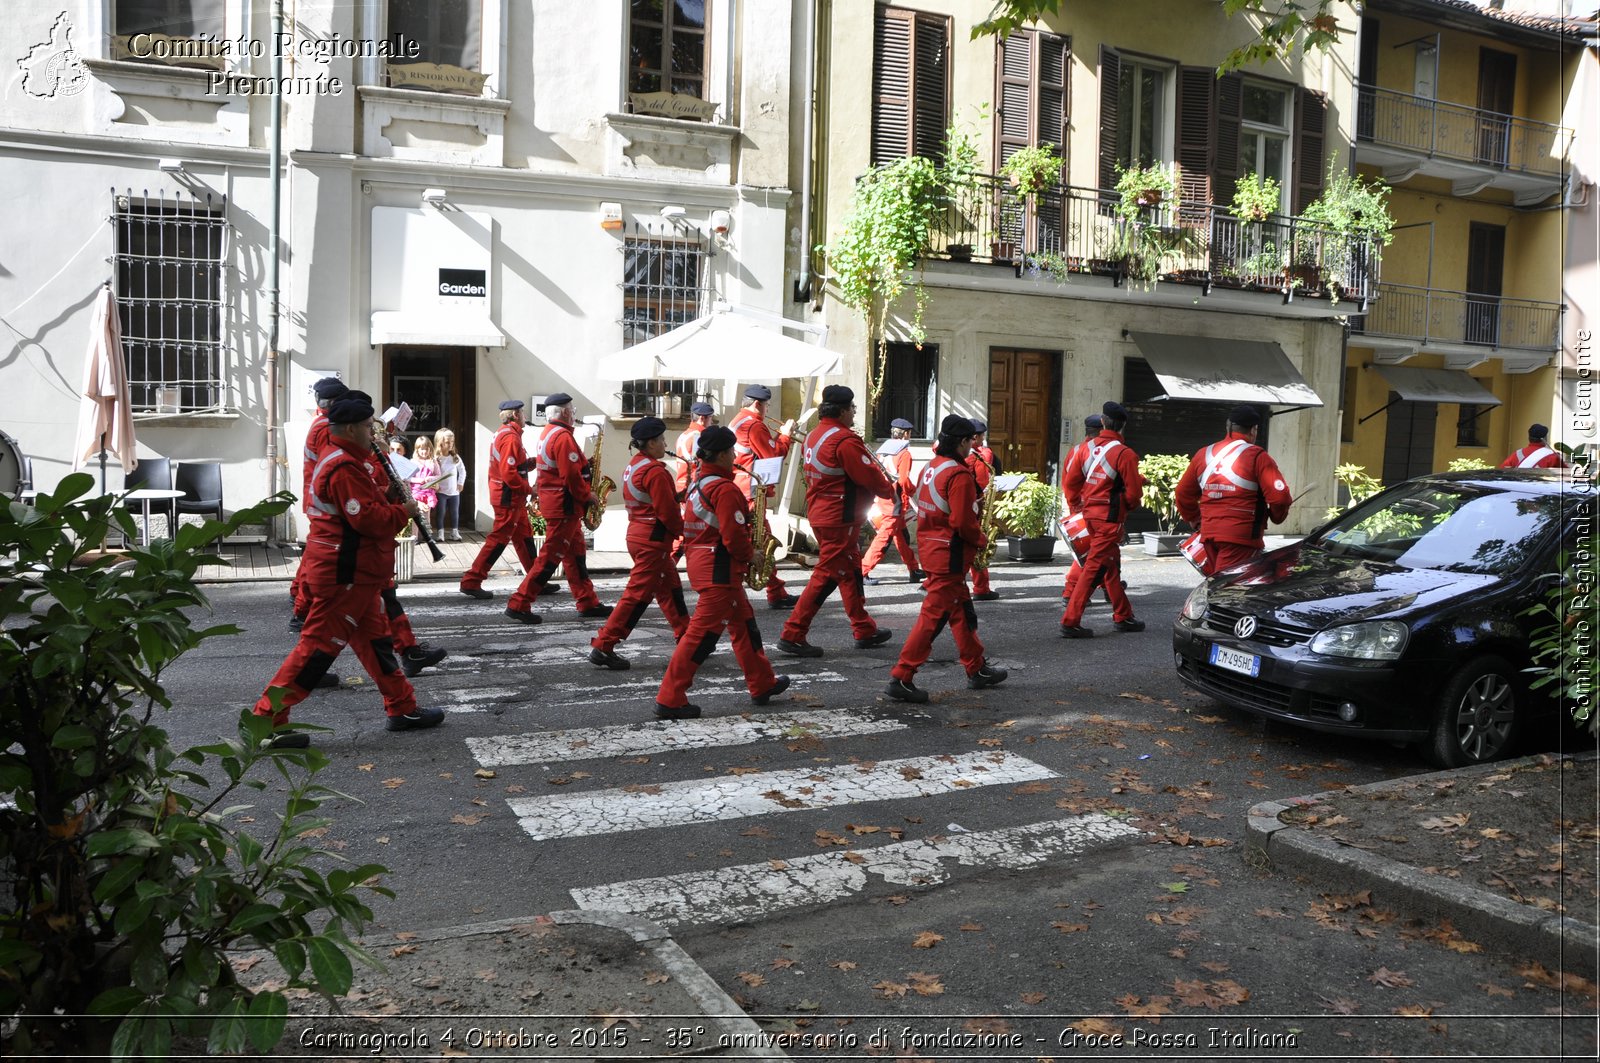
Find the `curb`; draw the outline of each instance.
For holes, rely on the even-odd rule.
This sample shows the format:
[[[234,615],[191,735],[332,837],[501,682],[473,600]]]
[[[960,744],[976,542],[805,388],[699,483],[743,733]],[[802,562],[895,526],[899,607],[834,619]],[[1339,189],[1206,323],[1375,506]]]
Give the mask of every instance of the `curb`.
[[[1255,804],[1247,813],[1246,846],[1266,855],[1268,866],[1314,876],[1348,888],[1378,887],[1388,892],[1390,899],[1427,918],[1449,919],[1464,933],[1493,937],[1556,970],[1572,955],[1593,957],[1600,948],[1600,928],[1563,914],[1550,914],[1473,886],[1426,873],[1392,859],[1340,844],[1279,820],[1280,813],[1342,794],[1379,792],[1432,779],[1468,779],[1538,762],[1539,757],[1528,757],[1382,782]],[[1598,759],[1593,752],[1567,757],[1575,762]]]

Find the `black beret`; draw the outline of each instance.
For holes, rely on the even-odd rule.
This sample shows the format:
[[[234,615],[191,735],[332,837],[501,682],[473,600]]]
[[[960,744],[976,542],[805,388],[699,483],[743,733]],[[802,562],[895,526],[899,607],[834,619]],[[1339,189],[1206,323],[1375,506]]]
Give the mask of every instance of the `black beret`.
[[[572,396],[564,392],[558,392],[546,396],[541,405],[545,407],[554,406],[562,406],[567,405],[573,402]]]
[[[945,416],[940,425],[940,436],[952,439],[964,439],[976,435],[972,420],[955,414]]]
[[[764,385],[757,384],[747,387],[744,393],[745,398],[760,401],[770,401],[772,394],[770,387]]]
[[[1228,416],[1229,423],[1246,429],[1256,427],[1261,423],[1261,417],[1259,411],[1254,406],[1242,405],[1231,409]]]
[[[635,422],[630,429],[630,435],[633,440],[639,442],[645,442],[663,435],[666,430],[665,422],[659,418],[652,416],[646,416]]]
[[[695,402],[690,408],[691,415],[698,416],[709,416],[715,414],[715,409],[711,404],[704,402]]]
[[[896,418],[891,421],[891,428],[908,431],[914,430],[914,425],[908,420],[901,418]]]
[[[503,400],[499,405],[499,410],[504,411],[521,410],[525,405],[523,401],[515,399]]]
[[[313,385],[314,393],[319,400],[329,400],[337,398],[349,390],[346,384],[339,377],[327,377],[319,380]]]
[[[333,401],[328,410],[328,421],[333,424],[352,424],[370,420],[374,414],[374,408],[368,396],[360,392],[348,391]]]
[[[971,418],[970,422],[973,434],[984,434],[987,430],[987,423],[978,418]]]
[[[1548,437],[1549,430],[1548,427],[1542,424],[1535,423],[1529,427],[1528,434],[1530,440],[1535,439],[1544,439]]]
[[[1127,411],[1119,403],[1112,401],[1108,401],[1103,404],[1102,411],[1103,416],[1122,423],[1126,423],[1128,419]]]
[[[698,451],[708,456],[717,454],[732,449],[736,443],[736,437],[732,430],[724,426],[712,426],[705,429],[700,433],[697,444]]]
[[[843,385],[828,385],[823,389],[821,401],[826,404],[841,405],[847,405],[854,401],[854,393],[852,389]]]
[[[1086,431],[1100,431],[1103,427],[1103,421],[1101,415],[1097,414],[1091,414],[1085,418],[1084,424]]]

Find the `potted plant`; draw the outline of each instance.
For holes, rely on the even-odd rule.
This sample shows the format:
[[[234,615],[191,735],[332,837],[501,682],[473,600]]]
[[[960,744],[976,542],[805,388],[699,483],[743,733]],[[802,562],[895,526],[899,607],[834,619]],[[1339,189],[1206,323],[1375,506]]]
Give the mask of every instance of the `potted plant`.
[[[1369,266],[1369,250],[1385,248],[1392,240],[1395,221],[1386,206],[1391,188],[1382,182],[1357,174],[1339,173],[1331,163],[1322,194],[1304,209],[1301,219],[1321,229],[1321,246],[1317,264],[1321,272],[1320,280],[1332,299],[1337,300],[1343,291],[1362,289]]]
[[[1008,554],[1014,561],[1045,562],[1052,559],[1057,538],[1049,531],[1059,509],[1059,494],[1054,487],[1041,481],[1036,474],[1028,473],[1016,487],[1004,493],[996,503],[995,516],[1007,533]]]
[[[1176,554],[1183,536],[1176,531],[1180,523],[1176,506],[1176,486],[1191,462],[1187,456],[1176,454],[1145,455],[1139,462],[1139,471],[1144,480],[1141,502],[1143,506],[1156,516],[1160,532],[1144,532],[1145,551],[1155,557]]]
[[[1230,213],[1243,224],[1259,224],[1278,211],[1281,203],[1281,193],[1279,184],[1276,179],[1252,172],[1238,179]]]
[[[978,228],[979,209],[977,180],[979,167],[977,146],[966,125],[953,123],[945,131],[943,160],[938,172],[946,208],[946,252],[953,261],[968,261],[972,257],[973,245],[968,241]]]
[[[1046,143],[1041,145],[1022,148],[1013,153],[1001,166],[1000,173],[1009,178],[1021,196],[1026,197],[1052,189],[1059,184],[1063,161],[1054,143]]]
[[[1265,221],[1279,211],[1281,201],[1280,186],[1276,179],[1252,172],[1238,179],[1230,212],[1240,225],[1238,274],[1247,283],[1260,283],[1269,277],[1274,285],[1284,270],[1285,264],[1277,242],[1266,235]]]
[[[1146,212],[1165,203],[1175,207],[1180,197],[1181,171],[1177,165],[1165,166],[1154,164],[1147,166],[1136,164],[1127,168],[1119,166],[1116,190],[1121,198],[1116,211],[1120,216],[1131,221],[1149,217]]]

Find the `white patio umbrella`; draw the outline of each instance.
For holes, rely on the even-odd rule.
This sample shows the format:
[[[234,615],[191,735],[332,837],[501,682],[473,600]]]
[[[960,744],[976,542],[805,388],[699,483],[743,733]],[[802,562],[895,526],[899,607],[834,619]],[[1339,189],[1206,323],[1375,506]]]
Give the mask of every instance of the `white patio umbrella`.
[[[95,300],[74,452],[74,469],[79,469],[95,455],[99,454],[102,494],[106,488],[106,457],[108,450],[116,455],[126,473],[137,467],[136,444],[116,303],[109,285],[103,285]]]
[[[654,338],[601,359],[597,376],[606,380],[677,379],[761,380],[779,378],[807,378],[833,376],[841,370],[839,353],[783,335],[781,326],[817,332],[817,326],[720,304],[708,314]]]

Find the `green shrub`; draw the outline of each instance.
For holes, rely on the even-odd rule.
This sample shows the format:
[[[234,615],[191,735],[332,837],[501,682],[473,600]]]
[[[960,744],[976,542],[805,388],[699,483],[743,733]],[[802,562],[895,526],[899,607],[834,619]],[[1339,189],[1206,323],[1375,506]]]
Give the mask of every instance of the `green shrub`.
[[[1160,529],[1169,534],[1177,528],[1179,521],[1176,503],[1176,486],[1191,462],[1189,457],[1177,454],[1156,454],[1143,456],[1139,463],[1139,472],[1145,481],[1142,493],[1142,505],[1156,515]]]
[[[1059,511],[1058,492],[1054,487],[1041,481],[1036,474],[1028,473],[1018,486],[1002,494],[995,504],[995,517],[1007,533],[1022,538],[1038,538],[1050,534],[1049,523]]]

